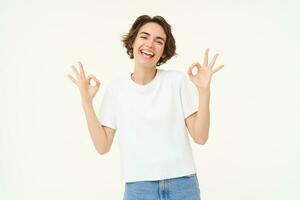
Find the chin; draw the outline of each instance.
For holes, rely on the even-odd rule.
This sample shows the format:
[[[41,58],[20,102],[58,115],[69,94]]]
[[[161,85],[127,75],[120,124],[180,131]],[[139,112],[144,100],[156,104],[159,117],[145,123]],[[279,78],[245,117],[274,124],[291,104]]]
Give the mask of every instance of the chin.
[[[149,62],[141,61],[140,61],[135,62],[139,65],[143,66],[144,67],[150,68],[154,66],[156,67],[156,65],[158,61]]]

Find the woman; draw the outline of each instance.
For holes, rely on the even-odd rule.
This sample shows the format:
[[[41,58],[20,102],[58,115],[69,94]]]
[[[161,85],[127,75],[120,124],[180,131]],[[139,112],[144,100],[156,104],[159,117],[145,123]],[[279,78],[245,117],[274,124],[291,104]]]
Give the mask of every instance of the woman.
[[[122,41],[130,58],[134,60],[135,65],[134,72],[130,76],[113,81],[106,89],[99,112],[97,116],[92,105],[92,101],[100,86],[100,82],[93,74],[86,77],[82,64],[79,62],[79,71],[72,65],[76,78],[68,74],[68,76],[79,88],[83,107],[86,117],[90,134],[96,150],[102,155],[110,150],[115,133],[119,134],[119,145],[122,161],[125,186],[124,200],[154,200],[158,199],[179,200],[200,200],[200,190],[190,144],[188,132],[197,144],[205,144],[208,138],[209,126],[209,117],[210,83],[213,74],[225,65],[212,69],[218,56],[217,53],[209,64],[208,59],[208,48],[205,52],[203,64],[193,63],[188,69],[188,76],[196,87],[199,95],[198,103],[194,102],[190,91],[188,79],[184,73],[178,71],[157,69],[157,67],[164,63],[176,54],[176,47],[174,38],[171,32],[171,26],[160,16],[151,17],[146,15],[138,16],[128,34],[124,35]],[[96,82],[95,86],[90,85],[91,78]],[[192,70],[195,66],[198,72],[194,75]]]

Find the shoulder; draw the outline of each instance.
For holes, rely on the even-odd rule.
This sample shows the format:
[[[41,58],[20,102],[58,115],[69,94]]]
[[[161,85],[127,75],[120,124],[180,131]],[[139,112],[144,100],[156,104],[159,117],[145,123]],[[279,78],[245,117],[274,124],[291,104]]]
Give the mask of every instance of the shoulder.
[[[171,79],[169,80],[174,81],[179,84],[183,82],[181,81],[186,81],[188,78],[186,73],[182,71],[176,70],[164,70],[164,78],[167,79]]]

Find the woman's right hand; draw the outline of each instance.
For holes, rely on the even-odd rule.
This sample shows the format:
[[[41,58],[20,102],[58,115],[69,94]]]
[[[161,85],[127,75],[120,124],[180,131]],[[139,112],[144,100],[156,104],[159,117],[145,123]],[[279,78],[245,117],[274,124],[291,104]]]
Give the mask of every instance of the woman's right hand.
[[[101,84],[99,80],[93,75],[92,74],[88,75],[88,77],[85,76],[84,70],[81,62],[78,62],[79,66],[79,73],[77,69],[73,64],[72,67],[76,77],[76,79],[72,76],[69,73],[68,76],[72,82],[77,85],[80,91],[80,94],[83,102],[86,102],[91,103],[94,97],[99,89]],[[90,82],[92,78],[96,83],[96,85],[94,86],[90,85],[92,84]]]

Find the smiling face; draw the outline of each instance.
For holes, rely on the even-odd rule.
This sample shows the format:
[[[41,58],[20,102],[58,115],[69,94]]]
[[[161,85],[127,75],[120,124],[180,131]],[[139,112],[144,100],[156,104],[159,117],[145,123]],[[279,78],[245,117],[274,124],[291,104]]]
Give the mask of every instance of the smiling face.
[[[155,67],[160,58],[162,57],[164,50],[166,39],[166,35],[163,28],[159,25],[158,24],[153,22],[150,22],[143,25],[138,32],[138,33],[133,44],[133,53],[136,65],[141,65],[147,67]]]

